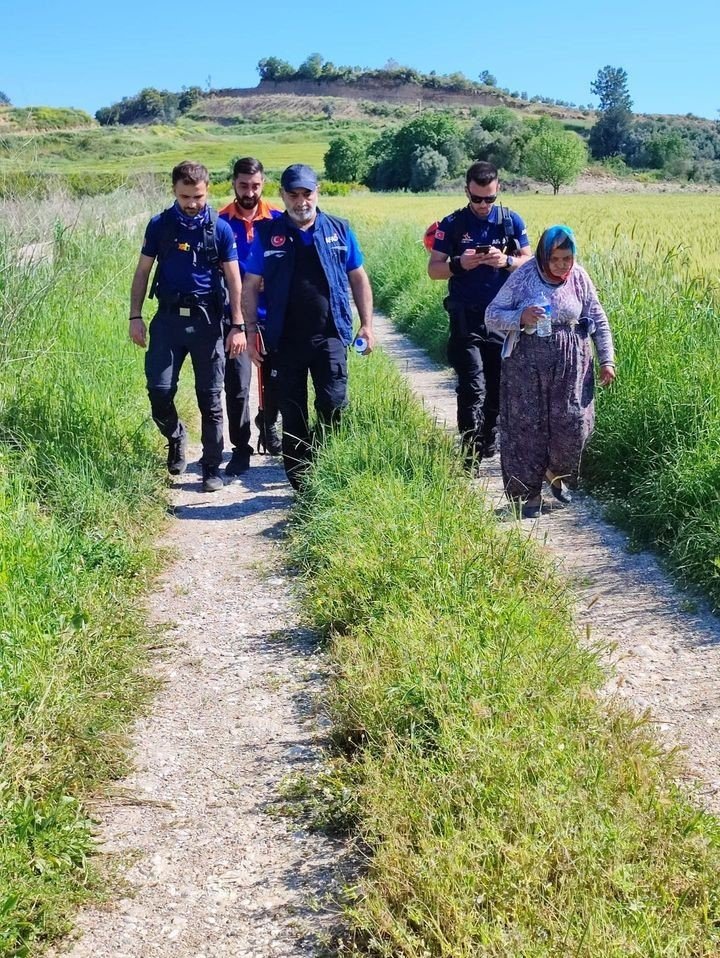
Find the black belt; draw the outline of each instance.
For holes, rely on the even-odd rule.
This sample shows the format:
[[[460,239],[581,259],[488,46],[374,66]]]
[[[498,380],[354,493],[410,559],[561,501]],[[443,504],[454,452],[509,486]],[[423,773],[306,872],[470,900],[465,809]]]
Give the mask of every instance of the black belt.
[[[217,311],[216,305],[210,302],[200,302],[192,300],[188,298],[182,298],[177,301],[159,301],[159,309],[164,312],[171,312],[183,317],[190,317],[194,315],[201,315],[208,318]]]

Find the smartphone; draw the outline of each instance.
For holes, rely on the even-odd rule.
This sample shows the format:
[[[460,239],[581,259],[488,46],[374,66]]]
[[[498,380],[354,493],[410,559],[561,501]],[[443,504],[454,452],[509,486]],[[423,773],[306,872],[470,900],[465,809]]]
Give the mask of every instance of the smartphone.
[[[476,254],[488,254],[492,247],[489,245],[478,245],[475,250]]]

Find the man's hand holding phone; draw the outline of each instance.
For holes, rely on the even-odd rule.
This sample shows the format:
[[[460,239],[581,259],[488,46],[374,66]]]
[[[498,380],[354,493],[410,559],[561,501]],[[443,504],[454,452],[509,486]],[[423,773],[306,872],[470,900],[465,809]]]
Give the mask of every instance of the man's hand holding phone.
[[[480,245],[476,247],[476,253],[479,257],[479,265],[484,265],[496,268],[504,268],[506,261],[506,255],[498,247],[490,245]]]
[[[462,268],[467,271],[471,270],[483,265],[498,268],[504,266],[505,260],[505,256],[500,249],[489,244],[481,244],[476,246],[465,249],[461,255]]]

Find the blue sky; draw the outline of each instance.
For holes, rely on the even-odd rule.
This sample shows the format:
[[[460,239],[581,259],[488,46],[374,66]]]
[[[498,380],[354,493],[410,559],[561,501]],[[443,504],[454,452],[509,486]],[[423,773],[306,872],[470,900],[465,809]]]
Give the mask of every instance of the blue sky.
[[[317,0],[280,0],[265,4],[228,4],[225,17],[222,4],[190,5],[153,0],[108,4],[100,0],[66,0],[65,4],[40,0],[34,4],[10,3],[4,11],[0,87],[16,105],[74,106],[92,112],[148,85],[177,91],[183,86],[254,86],[258,79],[255,67],[261,57],[275,55],[296,65],[316,51],[335,63],[379,67],[391,58],[425,72],[449,73],[458,70],[474,79],[485,68],[495,75],[500,86],[582,104],[594,103],[589,84],[605,64],[626,69],[636,112],[685,114],[720,119],[720,59],[718,55],[720,20],[718,0],[698,0],[685,6],[665,0],[558,3],[451,4],[437,0],[367,0],[346,5]]]

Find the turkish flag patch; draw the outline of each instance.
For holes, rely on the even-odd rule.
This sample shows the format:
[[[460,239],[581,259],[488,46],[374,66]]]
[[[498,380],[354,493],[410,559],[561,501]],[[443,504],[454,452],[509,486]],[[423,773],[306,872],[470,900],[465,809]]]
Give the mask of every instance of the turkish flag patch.
[[[284,235],[272,235],[271,242],[274,247],[280,247],[285,244],[286,238]]]
[[[435,231],[435,239],[442,241],[445,237],[445,232],[439,229]]]

